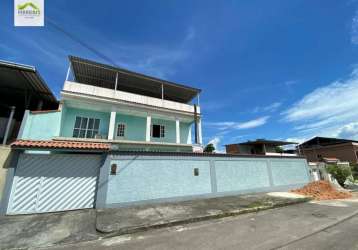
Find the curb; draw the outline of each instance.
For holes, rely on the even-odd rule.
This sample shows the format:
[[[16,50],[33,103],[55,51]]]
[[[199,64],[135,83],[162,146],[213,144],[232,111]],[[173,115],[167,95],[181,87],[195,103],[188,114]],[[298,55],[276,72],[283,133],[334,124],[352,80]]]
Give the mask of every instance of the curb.
[[[151,229],[156,229],[175,226],[188,224],[198,222],[209,220],[235,216],[243,214],[251,213],[282,207],[303,203],[313,200],[307,197],[305,198],[301,198],[288,201],[281,203],[274,204],[254,207],[252,208],[245,208],[237,210],[225,211],[220,212],[216,214],[199,216],[186,219],[160,222],[156,224],[140,225],[141,226],[129,227],[123,228],[116,231],[110,232],[103,230],[99,229],[96,222],[96,228],[97,232],[101,233],[102,238],[109,238],[122,235],[135,233],[147,231]]]

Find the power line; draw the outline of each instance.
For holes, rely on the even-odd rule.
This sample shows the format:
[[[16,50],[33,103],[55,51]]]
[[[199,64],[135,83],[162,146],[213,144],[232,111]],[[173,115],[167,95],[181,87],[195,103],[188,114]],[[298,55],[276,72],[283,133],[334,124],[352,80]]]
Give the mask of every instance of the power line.
[[[113,66],[119,67],[114,61],[99,51],[89,45],[76,36],[67,31],[55,22],[49,18],[47,16],[46,20],[46,23],[48,23],[53,26],[56,30],[62,33],[72,40],[76,42],[90,51],[96,55],[112,65]]]

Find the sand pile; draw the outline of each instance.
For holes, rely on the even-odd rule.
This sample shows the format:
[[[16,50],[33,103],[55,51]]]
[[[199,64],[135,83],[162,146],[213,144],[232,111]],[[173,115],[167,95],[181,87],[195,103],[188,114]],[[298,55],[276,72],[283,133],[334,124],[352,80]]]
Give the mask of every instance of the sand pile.
[[[312,197],[316,200],[324,200],[341,199],[350,198],[353,196],[348,192],[338,191],[327,181],[316,181],[308,184],[301,188],[293,190],[291,190],[291,192],[307,196]]]

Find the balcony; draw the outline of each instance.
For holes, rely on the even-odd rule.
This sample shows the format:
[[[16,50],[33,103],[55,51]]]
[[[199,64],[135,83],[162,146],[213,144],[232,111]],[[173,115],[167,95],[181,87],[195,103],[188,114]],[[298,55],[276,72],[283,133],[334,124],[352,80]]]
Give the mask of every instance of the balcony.
[[[85,95],[117,100],[119,101],[149,106],[157,108],[161,108],[169,110],[185,112],[186,113],[194,113],[194,105],[187,104],[158,98],[141,95],[117,90],[90,85],[69,81],[65,81],[63,92],[68,92],[72,93]],[[200,114],[200,107],[197,107],[197,113]]]

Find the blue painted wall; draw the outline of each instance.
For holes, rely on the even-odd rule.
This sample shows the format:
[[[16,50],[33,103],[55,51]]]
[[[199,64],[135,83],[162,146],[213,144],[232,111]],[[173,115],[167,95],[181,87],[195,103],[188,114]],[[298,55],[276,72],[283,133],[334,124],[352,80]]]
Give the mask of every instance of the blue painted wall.
[[[189,131],[190,131],[193,124],[194,123],[188,123],[180,122],[180,143],[185,144],[192,144],[192,140],[190,137],[188,142]]]
[[[215,161],[217,184],[217,188],[218,192],[230,192],[240,190],[270,187],[270,184],[267,166],[267,160],[263,159],[254,159],[256,158],[238,160],[234,158],[231,160]]]
[[[163,138],[157,138],[151,137],[151,141],[156,142],[162,142],[175,143],[176,141],[176,126],[175,121],[164,120],[160,119],[152,118],[152,124],[163,125],[165,126],[165,137]]]
[[[80,116],[100,119],[100,134],[107,139],[109,126],[110,116],[110,112],[103,112],[80,109],[66,107],[64,104],[61,125],[61,129],[60,136],[65,137],[72,137],[76,116]],[[116,139],[116,134],[117,125],[120,121],[126,124],[125,137],[123,138],[117,138],[118,139],[130,140],[135,141],[145,141],[146,125],[146,117],[142,117],[123,114],[117,112],[116,120],[115,125],[114,138]],[[152,124],[157,124],[165,126],[165,138],[155,138],[151,137],[151,141],[156,142],[165,142],[176,143],[176,132],[175,121],[172,121],[152,118]],[[188,140],[189,131],[192,125],[191,123],[180,123],[180,142],[186,144]]]
[[[62,119],[63,119],[61,132],[60,135],[62,137],[71,137],[73,136],[73,132],[76,116],[80,116],[84,117],[95,118],[100,119],[100,124],[99,133],[104,137],[102,138],[107,138],[108,134],[109,123],[110,117],[110,113],[95,111],[80,109],[71,108],[67,107]]]
[[[280,190],[284,191],[302,186],[310,181],[306,159],[295,158],[291,159],[281,158],[208,157],[174,156],[146,156],[136,155],[132,156],[120,155],[109,155],[105,164],[100,171],[99,195],[106,197],[102,204],[97,204],[98,207],[113,207],[136,203],[146,203],[155,201],[185,199],[185,197],[202,196],[212,197],[238,193],[260,192],[274,190]],[[117,175],[110,175],[110,164],[117,164]],[[194,168],[199,168],[199,176],[194,176]]]
[[[134,116],[117,113],[116,118],[115,134],[114,138],[116,138],[116,133],[117,125],[119,122],[127,124],[126,125],[125,134],[125,138],[118,138],[121,139],[139,141],[145,141],[146,127],[146,118],[144,117]]]
[[[187,195],[198,195],[207,193],[211,193],[210,172],[210,166],[209,161],[184,160],[180,161],[168,160],[148,160],[144,161],[138,160],[126,160],[118,161],[114,160],[111,164],[116,163],[118,167],[118,175],[109,175],[108,186],[107,203],[116,203],[165,198]],[[193,168],[199,168],[200,176],[193,176]]]
[[[282,159],[280,160],[272,160],[271,163],[271,168],[273,179],[274,186],[275,185],[288,185],[291,183],[298,183],[303,182],[311,177],[309,177],[309,172],[302,168],[302,163],[299,161],[292,160],[288,159]]]
[[[24,128],[22,134],[18,136],[21,139],[46,140],[52,139],[55,136],[59,136],[60,132],[61,122],[61,111],[54,111],[56,112],[36,113],[32,113],[30,112],[27,118],[24,122]]]

